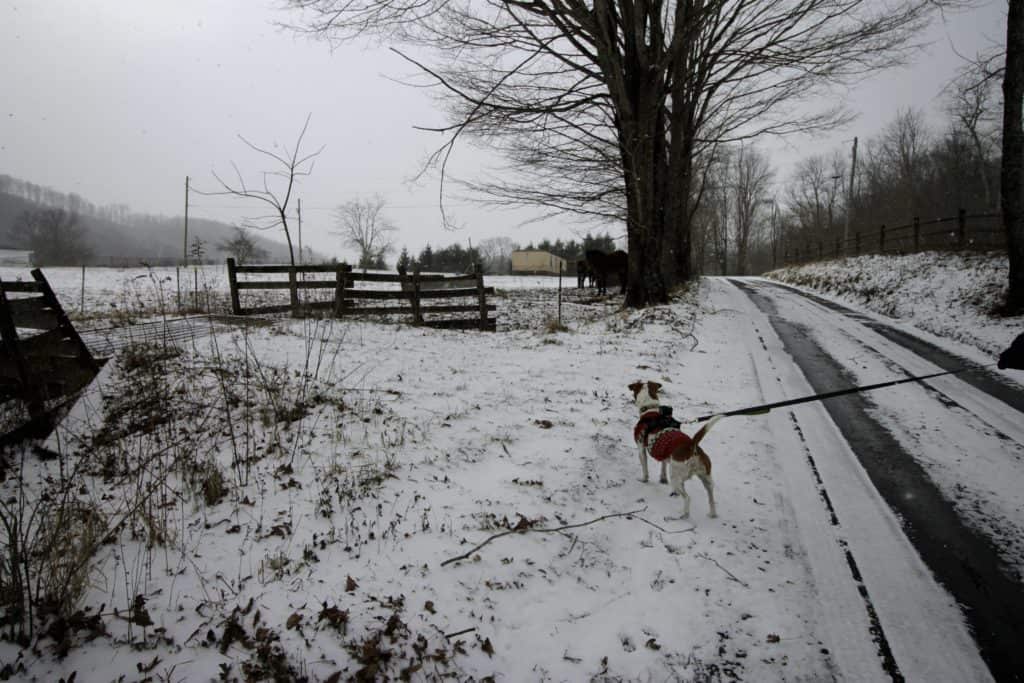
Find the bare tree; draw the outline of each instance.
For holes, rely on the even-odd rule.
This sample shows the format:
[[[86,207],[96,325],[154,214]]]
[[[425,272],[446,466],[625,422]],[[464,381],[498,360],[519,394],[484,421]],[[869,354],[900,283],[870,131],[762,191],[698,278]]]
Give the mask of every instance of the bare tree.
[[[999,135],[996,113],[1001,104],[995,101],[994,79],[980,77],[972,68],[964,68],[947,89],[946,111],[953,120],[955,127],[964,133],[970,142],[974,171],[982,182],[984,194],[984,205],[986,209],[991,209],[993,205],[992,183],[989,177],[989,168],[996,155]]]
[[[828,228],[827,211],[832,199],[829,192],[833,185],[829,177],[828,159],[823,155],[815,155],[802,160],[797,164],[789,182],[787,204],[797,223],[803,239],[809,239],[823,236]]]
[[[78,214],[59,208],[24,211],[13,225],[12,236],[18,243],[26,245],[33,253],[32,258],[34,265],[80,265],[92,258],[92,250],[86,243],[87,232],[80,224]]]
[[[1004,102],[1003,119],[1001,177],[1001,203],[1005,233],[1007,237],[1009,260],[1009,281],[1006,301],[1004,307],[1005,312],[1015,314],[1024,311],[1024,121],[1024,15],[1024,0],[1009,0],[1007,23],[1006,54],[1002,85]]]
[[[713,273],[728,274],[730,235],[730,222],[732,218],[731,199],[733,152],[726,146],[720,146],[706,159],[703,177],[702,192],[703,198],[693,218],[693,234],[694,254],[698,257],[701,268],[708,265]]]
[[[927,150],[930,135],[922,111],[907,108],[898,112],[896,118],[882,132],[877,150],[878,160],[889,172],[888,183],[899,189],[904,205],[902,209],[905,216],[915,215],[920,204],[920,188],[926,172]]]
[[[342,237],[345,246],[356,249],[359,253],[359,268],[378,268],[385,256],[394,250],[394,235],[398,230],[382,213],[387,201],[379,194],[369,198],[357,198],[339,206],[335,212],[337,228],[333,233]]]
[[[979,54],[966,65],[955,85],[959,89],[967,91],[968,101],[965,108],[970,112],[972,105],[981,100],[994,83],[1000,82],[1003,100],[1002,113],[1000,176],[1000,205],[1008,250],[1009,268],[1008,289],[1002,311],[1009,315],[1024,312],[1024,121],[1024,4],[1024,0],[1008,0],[1006,39],[1003,46],[996,45]]]
[[[482,240],[477,248],[481,258],[482,266],[485,272],[491,274],[506,274],[511,272],[511,254],[518,248],[517,244],[507,237],[493,237]]]
[[[766,156],[755,148],[741,146],[735,157],[733,169],[735,217],[736,273],[740,275],[749,274],[749,255],[759,215],[767,199],[767,195],[773,172]]]
[[[266,250],[258,246],[245,227],[234,226],[234,236],[221,242],[218,246],[220,250],[232,255],[240,266],[265,258],[269,254]]]
[[[287,243],[291,265],[295,267],[295,255],[288,220],[288,209],[298,179],[312,174],[315,159],[323,150],[323,146],[313,153],[303,155],[301,151],[302,143],[310,121],[309,114],[292,149],[282,146],[279,150],[276,142],[271,149],[259,147],[240,135],[239,139],[252,150],[268,158],[277,165],[275,170],[262,172],[261,182],[257,185],[247,184],[237,165],[232,162],[236,178],[234,184],[227,183],[213,171],[213,175],[221,187],[222,191],[206,192],[192,190],[199,194],[211,196],[222,196],[226,195],[255,200],[267,207],[269,213],[248,219],[249,227],[260,230],[279,228],[283,230]]]
[[[506,201],[535,202],[556,211],[587,210],[603,216],[625,219],[630,263],[628,307],[666,301],[671,284],[692,274],[690,225],[700,201],[702,169],[694,162],[712,145],[765,133],[780,134],[826,128],[847,118],[840,108],[804,113],[793,106],[801,99],[819,97],[830,84],[899,62],[907,54],[909,41],[937,3],[931,0],[899,0],[882,5],[853,0],[738,0],[726,3],[695,0],[475,0],[461,3],[433,0],[289,0],[302,14],[301,29],[337,41],[375,32],[434,52],[435,65],[414,61],[441,91],[452,122],[441,130],[450,136],[432,159],[442,168],[456,139],[466,132],[515,159],[527,162],[518,183],[477,183]]]

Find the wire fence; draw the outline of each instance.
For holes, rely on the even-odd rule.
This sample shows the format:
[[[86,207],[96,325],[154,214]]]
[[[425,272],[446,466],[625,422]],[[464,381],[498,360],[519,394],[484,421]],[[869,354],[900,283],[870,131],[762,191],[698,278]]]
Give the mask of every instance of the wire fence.
[[[144,322],[123,326],[110,326],[79,330],[79,335],[93,354],[100,357],[109,357],[130,346],[138,344],[151,344],[179,346],[184,342],[242,326],[269,325],[269,321],[251,317],[210,314],[170,318]]]
[[[778,266],[790,266],[819,260],[871,254],[902,254],[936,250],[951,251],[989,251],[1006,249],[1006,240],[1000,213],[968,214],[962,208],[956,216],[925,220],[915,217],[910,223],[894,226],[882,225],[872,230],[857,230],[845,239],[841,236],[785,242]]]

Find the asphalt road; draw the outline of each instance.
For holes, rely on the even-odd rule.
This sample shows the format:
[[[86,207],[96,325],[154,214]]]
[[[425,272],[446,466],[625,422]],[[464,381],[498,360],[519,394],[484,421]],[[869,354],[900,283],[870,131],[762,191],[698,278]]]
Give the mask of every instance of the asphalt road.
[[[967,523],[917,460],[901,446],[900,441],[876,419],[878,407],[869,393],[856,393],[823,401],[824,406],[881,495],[899,518],[907,537],[937,580],[960,605],[984,661],[997,681],[1024,680],[1024,586],[1016,572],[1000,556],[997,540]],[[788,352],[816,392],[828,392],[857,385],[842,363],[819,344],[805,324],[787,319],[778,303],[788,297],[802,297],[820,307],[822,325],[830,320],[855,321],[946,371],[972,364],[911,334],[827,301],[766,281],[732,280],[767,317]],[[960,374],[962,380],[998,403],[1005,419],[1024,423],[1024,392],[987,369]],[[961,419],[952,410],[963,406],[956,394],[939,399],[951,409],[950,420]],[[889,672],[894,680],[901,680],[897,663]]]

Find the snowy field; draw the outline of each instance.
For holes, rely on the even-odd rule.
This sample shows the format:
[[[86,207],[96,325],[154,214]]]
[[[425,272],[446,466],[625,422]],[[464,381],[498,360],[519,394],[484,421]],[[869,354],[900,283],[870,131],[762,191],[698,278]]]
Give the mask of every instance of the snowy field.
[[[877,606],[907,680],[989,680],[956,607],[900,539],[898,522],[850,465],[819,405],[722,420],[703,443],[714,463],[719,518],[709,519],[703,490],[692,480],[693,518],[680,520],[681,502],[655,480],[642,484],[631,436],[636,417],[626,385],[638,379],[658,380],[679,419],[810,393],[800,373],[767,374],[779,363],[763,320],[738,288],[721,279],[702,280],[668,305],[634,313],[619,310],[620,298],[568,291],[559,332],[551,279],[486,278],[499,291],[499,333],[452,332],[359,321],[280,321],[274,327],[221,331],[175,349],[125,355],[106,366],[102,387],[85,398],[50,445],[65,455],[55,460],[24,459],[19,466],[28,487],[22,506],[63,496],[82,520],[72,538],[48,529],[68,558],[86,546],[97,554],[90,568],[54,557],[48,569],[74,601],[71,619],[46,617],[26,648],[0,642],[0,673],[22,680],[263,680],[724,681],[878,680],[885,675],[840,548],[850,548],[879,582]],[[951,301],[906,275],[900,312],[979,361],[1010,342],[1022,321],[987,319],[972,303],[972,283],[955,262],[944,278],[959,280],[958,313],[942,316]],[[87,270],[85,314],[100,314],[114,300],[149,311],[176,288],[173,271]],[[866,506],[878,520],[864,536],[852,525],[837,540],[796,448],[809,448],[843,484],[834,504],[847,521]],[[1024,509],[1008,481],[1020,481],[1020,466],[1003,465],[958,484],[1003,497],[990,503],[1013,529],[1024,529]],[[45,270],[62,300],[80,300],[81,269]],[[896,266],[881,262],[862,268],[859,281],[887,277]],[[212,291],[224,285],[218,268],[201,273]],[[839,282],[845,278],[822,267],[817,282]],[[798,422],[805,436],[802,447],[792,436]],[[854,293],[830,291],[860,307]]]

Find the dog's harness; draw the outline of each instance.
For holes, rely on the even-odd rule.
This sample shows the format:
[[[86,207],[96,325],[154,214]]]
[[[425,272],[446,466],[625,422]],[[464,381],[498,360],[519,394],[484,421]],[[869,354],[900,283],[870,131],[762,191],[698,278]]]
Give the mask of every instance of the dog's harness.
[[[634,440],[644,446],[653,459],[659,462],[665,460],[679,447],[692,441],[689,436],[679,430],[681,423],[672,418],[672,409],[668,406],[663,406],[658,409],[644,412],[640,417],[634,429]],[[653,444],[649,445],[648,440],[651,435],[656,435]]]

